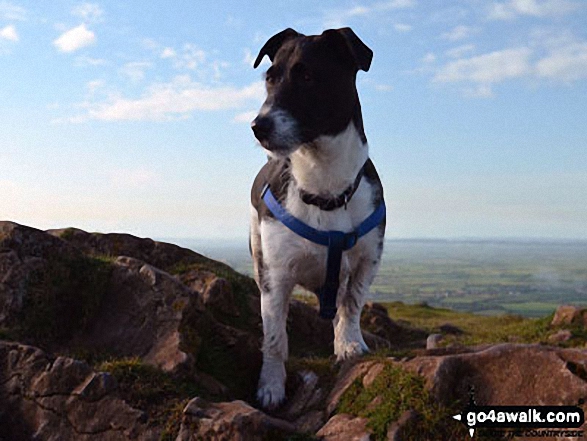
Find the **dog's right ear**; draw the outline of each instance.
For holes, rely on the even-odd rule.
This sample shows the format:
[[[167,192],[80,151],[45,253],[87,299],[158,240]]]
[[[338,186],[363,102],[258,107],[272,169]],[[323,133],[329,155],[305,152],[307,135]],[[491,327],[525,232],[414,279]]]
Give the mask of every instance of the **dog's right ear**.
[[[254,63],[253,67],[257,68],[260,63],[265,55],[268,55],[271,61],[273,61],[275,55],[280,48],[286,40],[301,35],[293,29],[289,28],[276,34],[268,40],[265,44],[261,49]]]

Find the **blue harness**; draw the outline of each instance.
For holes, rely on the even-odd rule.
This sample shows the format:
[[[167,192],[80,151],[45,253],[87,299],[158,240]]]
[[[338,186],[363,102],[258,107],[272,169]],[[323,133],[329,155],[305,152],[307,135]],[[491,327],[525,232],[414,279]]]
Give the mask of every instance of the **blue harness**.
[[[355,246],[359,238],[365,235],[378,226],[386,216],[386,208],[383,200],[374,212],[368,217],[353,231],[347,233],[339,231],[328,231],[318,230],[306,224],[293,216],[280,204],[272,193],[267,183],[262,192],[261,197],[275,218],[296,234],[314,243],[328,247],[327,267],[325,283],[315,292],[319,299],[320,309],[319,315],[326,319],[334,319],[337,311],[336,300],[339,284],[339,276],[342,256],[342,252],[350,249]]]

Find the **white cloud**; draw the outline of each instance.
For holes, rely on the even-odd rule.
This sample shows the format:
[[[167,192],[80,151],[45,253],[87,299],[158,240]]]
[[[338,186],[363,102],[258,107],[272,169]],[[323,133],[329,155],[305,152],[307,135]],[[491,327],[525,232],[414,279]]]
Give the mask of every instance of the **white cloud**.
[[[547,55],[539,60],[536,64],[536,73],[538,77],[566,81],[572,81],[587,78],[587,42],[573,42],[553,50]]]
[[[244,51],[243,63],[249,66],[252,66],[256,58],[256,57],[253,53],[249,48],[246,48]]]
[[[98,90],[104,87],[105,85],[105,81],[100,79],[101,80],[95,80],[89,81],[86,85],[86,87],[88,91],[89,96],[93,96],[96,92]]]
[[[76,58],[76,62],[75,65],[80,67],[91,66],[101,66],[109,64],[107,60],[104,59],[94,58],[86,56],[80,56]]]
[[[81,18],[87,22],[95,22],[100,21],[103,14],[103,10],[97,4],[89,3],[82,3],[73,8],[71,12],[73,15]]]
[[[464,39],[469,37],[475,30],[474,28],[464,25],[460,25],[455,27],[449,31],[441,34],[441,38],[451,41],[456,41]]]
[[[182,68],[186,69],[193,70],[197,69],[201,64],[205,62],[206,58],[206,53],[200,49],[196,46],[190,43],[186,43],[183,48],[182,54],[179,57],[174,64],[176,68]]]
[[[27,13],[25,9],[19,6],[14,5],[6,2],[0,2],[0,18],[4,20],[11,21],[25,21],[27,17]]]
[[[573,11],[580,7],[579,3],[569,0],[509,0],[505,2],[496,2],[491,5],[488,15],[490,19],[501,20],[510,20],[523,15],[536,17],[559,16],[564,15]]]
[[[440,83],[461,83],[464,91],[468,96],[483,97],[492,96],[492,85],[509,80],[524,78],[532,81],[532,84],[539,84],[545,80],[563,82],[569,82],[587,79],[587,40],[578,39],[569,32],[556,32],[544,29],[540,29],[533,32],[529,41],[529,45],[515,48],[508,48],[477,56],[464,57],[464,55],[474,50],[475,46],[469,44],[456,47],[445,52],[445,56],[457,59],[445,63],[437,68],[433,68],[433,82]],[[431,56],[427,56],[421,61],[435,61]],[[432,69],[421,71],[426,72]]]
[[[103,102],[86,102],[80,106],[87,109],[87,113],[67,119],[71,122],[82,122],[92,119],[108,121],[131,120],[165,121],[186,118],[196,111],[212,111],[230,109],[236,109],[250,102],[261,103],[264,95],[264,84],[260,81],[241,88],[231,86],[211,87],[192,81],[188,74],[174,78],[172,82],[155,84],[148,88],[140,98],[127,98],[119,96],[112,96]]]
[[[134,82],[138,82],[144,79],[145,75],[145,71],[153,66],[152,62],[141,61],[139,62],[130,62],[125,64],[119,71],[122,75],[126,76]]]
[[[177,55],[176,51],[173,48],[167,47],[165,48],[164,48],[160,55],[160,58],[164,59],[169,58],[173,58],[177,56]]]
[[[256,117],[258,112],[256,111],[248,111],[237,114],[233,119],[233,122],[238,123],[243,123],[250,124],[252,120]]]
[[[351,8],[331,10],[326,13],[324,19],[324,27],[329,28],[334,28],[343,26],[349,23],[347,22],[356,17],[366,17],[382,13],[389,10],[394,10],[414,7],[418,2],[415,0],[393,0],[389,1],[378,2],[368,5],[356,5]]]
[[[475,45],[471,44],[466,44],[464,45],[458,46],[449,50],[448,49],[445,53],[448,57],[455,58],[460,58],[467,53],[472,51],[475,49]]]
[[[19,38],[18,34],[14,25],[8,25],[0,30],[0,39],[4,39],[9,41],[16,42],[20,39]]]
[[[502,82],[508,79],[519,78],[532,73],[532,67],[530,61],[531,49],[524,47],[518,48],[506,49],[466,59],[461,59],[449,62],[440,68],[436,73],[433,79],[434,82],[445,83],[453,83],[460,82],[471,83],[475,85],[474,89],[476,96],[491,96],[491,85],[497,83]]]
[[[430,52],[423,57],[421,61],[426,64],[430,64],[435,62],[437,58],[435,54]]]
[[[82,24],[65,32],[53,42],[60,52],[64,52],[68,53],[73,52],[94,43],[96,39],[94,32],[87,29],[85,24]]]
[[[402,23],[396,23],[398,24],[394,24],[394,29],[398,32],[408,32],[412,30],[413,28],[411,25]]]

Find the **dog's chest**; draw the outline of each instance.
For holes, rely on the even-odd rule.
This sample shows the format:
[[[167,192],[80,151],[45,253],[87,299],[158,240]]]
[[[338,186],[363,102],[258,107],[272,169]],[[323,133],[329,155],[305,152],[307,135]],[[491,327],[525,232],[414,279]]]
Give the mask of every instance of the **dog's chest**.
[[[323,284],[325,275],[327,256],[327,247],[314,243],[302,238],[279,222],[271,218],[267,218],[262,221],[261,227],[264,237],[271,238],[263,243],[263,251],[264,257],[271,268],[282,268],[287,275],[293,277],[295,281],[309,289],[315,289]],[[347,207],[329,211],[321,210],[315,206],[305,204],[299,197],[297,189],[292,186],[288,191],[284,206],[291,215],[317,230],[351,232],[373,211],[372,190],[371,185],[363,180]],[[347,273],[368,249],[373,247],[371,236],[367,235],[359,240],[356,246],[343,254],[341,273]]]

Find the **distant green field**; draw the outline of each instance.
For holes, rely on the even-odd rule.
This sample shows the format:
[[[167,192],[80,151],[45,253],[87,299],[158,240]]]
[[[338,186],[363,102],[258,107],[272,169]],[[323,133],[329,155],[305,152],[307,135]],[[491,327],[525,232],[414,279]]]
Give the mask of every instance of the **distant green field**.
[[[551,313],[559,304],[570,303],[587,305],[587,241],[537,241],[487,240],[386,240],[381,267],[371,289],[372,300],[388,302],[399,301],[411,304],[425,302],[434,306],[489,315],[509,313],[532,317],[539,317]],[[252,268],[247,241],[229,243],[186,241],[175,240],[179,245],[186,246],[213,258],[224,261],[243,273],[251,274]]]

